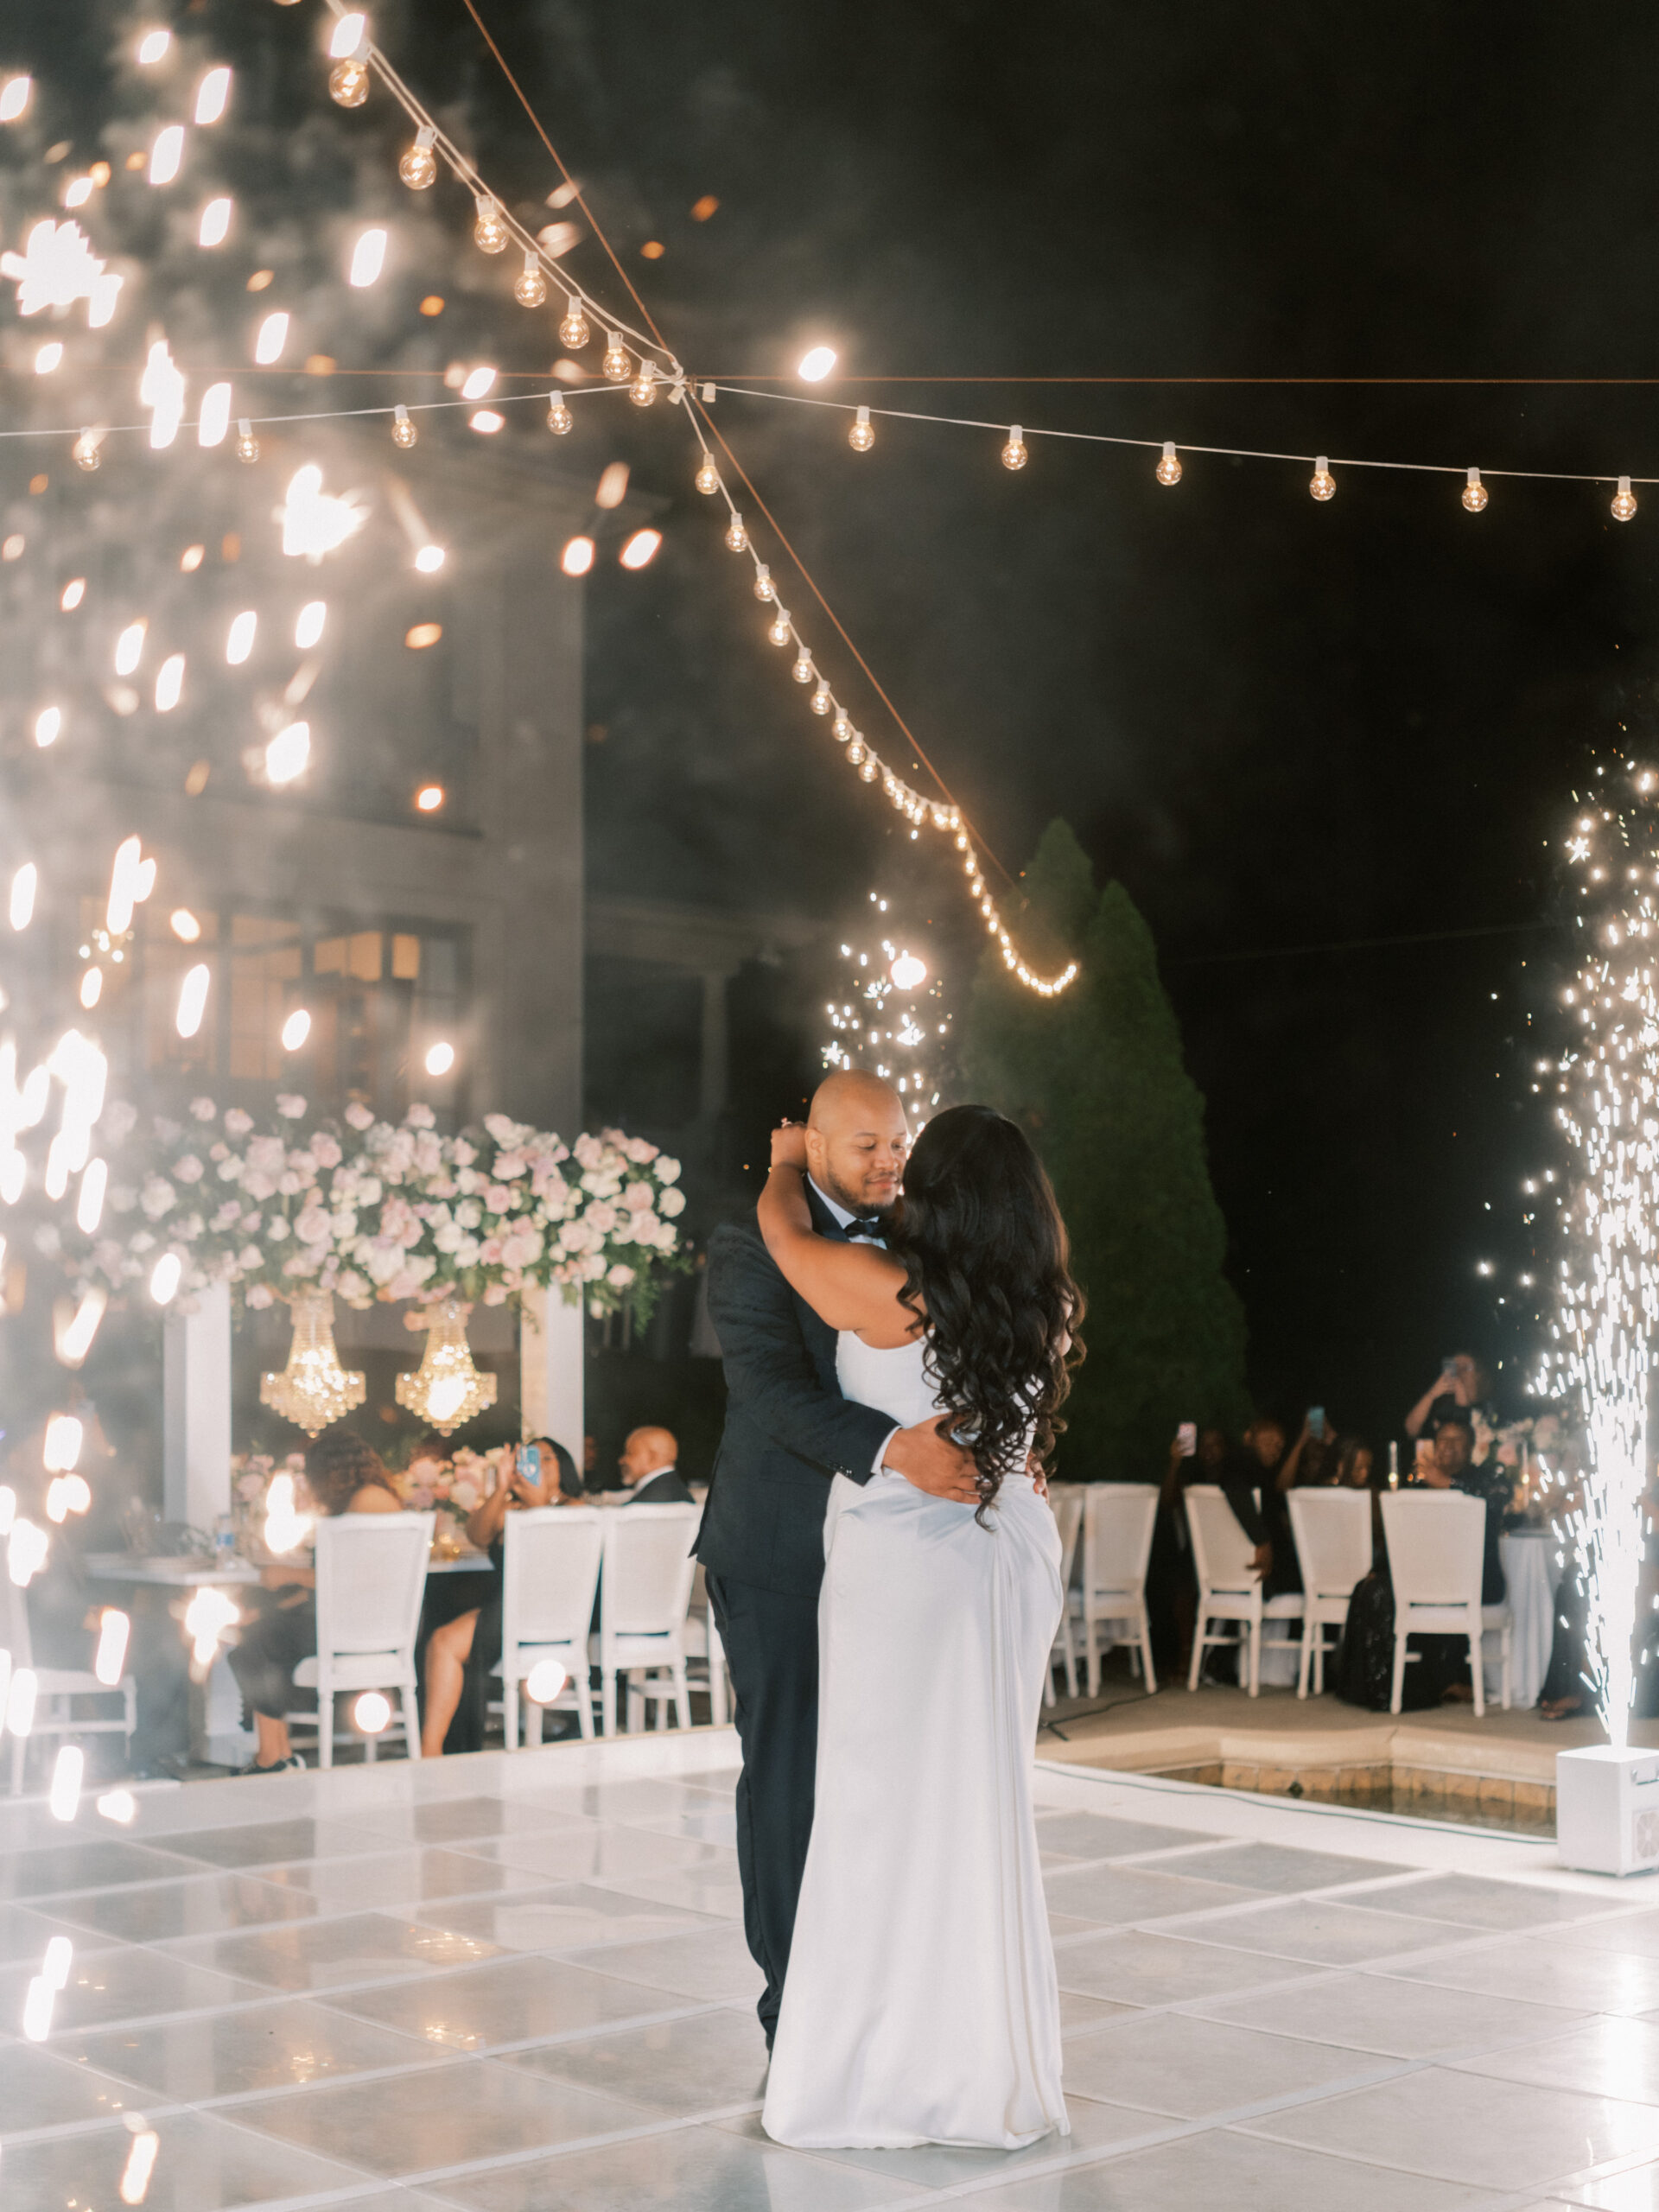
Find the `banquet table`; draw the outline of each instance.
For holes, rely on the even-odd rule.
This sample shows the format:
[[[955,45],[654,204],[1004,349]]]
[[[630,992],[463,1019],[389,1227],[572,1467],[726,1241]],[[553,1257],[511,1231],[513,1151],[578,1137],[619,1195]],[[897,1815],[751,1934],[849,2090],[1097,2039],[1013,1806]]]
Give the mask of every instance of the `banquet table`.
[[[1511,1707],[1526,1711],[1536,1705],[1548,1669],[1553,1640],[1556,1592],[1562,1571],[1557,1562],[1559,1539],[1548,1529],[1523,1528],[1502,1535],[1499,1548],[1512,1618]],[[1489,1630],[1483,1642],[1483,1675],[1487,1698],[1496,1700],[1502,1688],[1498,1633]]]

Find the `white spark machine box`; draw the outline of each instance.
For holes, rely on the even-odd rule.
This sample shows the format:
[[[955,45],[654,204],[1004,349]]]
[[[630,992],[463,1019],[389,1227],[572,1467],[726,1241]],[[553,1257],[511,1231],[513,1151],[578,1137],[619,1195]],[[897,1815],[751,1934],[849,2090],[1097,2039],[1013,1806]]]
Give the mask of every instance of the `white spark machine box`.
[[[1562,1751],[1557,1755],[1557,1833],[1561,1860],[1571,1868],[1618,1876],[1659,1868],[1659,1752],[1603,1745]]]

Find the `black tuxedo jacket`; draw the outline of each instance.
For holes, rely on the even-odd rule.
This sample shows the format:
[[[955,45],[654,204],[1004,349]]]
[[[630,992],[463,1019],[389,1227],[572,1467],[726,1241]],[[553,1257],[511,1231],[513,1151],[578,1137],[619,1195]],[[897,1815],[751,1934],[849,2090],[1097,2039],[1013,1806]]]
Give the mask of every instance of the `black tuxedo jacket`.
[[[637,1486],[625,1501],[626,1504],[683,1504],[694,1503],[691,1491],[676,1469],[671,1468],[649,1476]]]
[[[709,1313],[721,1345],[728,1393],[726,1420],[696,1549],[707,1572],[816,1600],[823,1572],[823,1529],[831,1477],[841,1472],[862,1484],[871,1476],[876,1454],[896,1425],[888,1415],[842,1398],[836,1375],[836,1333],[790,1287],[769,1255],[753,1218],[717,1228],[709,1242],[707,1275]],[[832,1217],[809,1184],[808,1198],[816,1228],[826,1235],[840,1234]]]

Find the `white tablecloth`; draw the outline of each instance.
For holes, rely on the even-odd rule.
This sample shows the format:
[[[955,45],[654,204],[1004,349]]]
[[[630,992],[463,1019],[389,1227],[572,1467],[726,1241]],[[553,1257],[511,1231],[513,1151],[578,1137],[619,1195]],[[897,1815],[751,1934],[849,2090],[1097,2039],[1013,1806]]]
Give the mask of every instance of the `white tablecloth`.
[[[1523,1711],[1535,1706],[1548,1670],[1553,1640],[1556,1592],[1561,1571],[1557,1563],[1558,1539],[1548,1530],[1524,1530],[1503,1535],[1499,1546],[1512,1618],[1511,1707]],[[1498,1633],[1489,1630],[1483,1643],[1483,1671],[1487,1697],[1496,1699],[1502,1688]]]

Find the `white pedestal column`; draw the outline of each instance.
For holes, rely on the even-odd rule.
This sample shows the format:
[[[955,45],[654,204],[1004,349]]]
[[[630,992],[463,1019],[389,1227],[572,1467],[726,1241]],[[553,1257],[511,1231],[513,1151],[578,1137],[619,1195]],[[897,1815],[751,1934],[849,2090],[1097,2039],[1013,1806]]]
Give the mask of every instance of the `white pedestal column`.
[[[164,1324],[163,1513],[167,1520],[184,1522],[211,1534],[219,1516],[231,1510],[232,1396],[232,1325],[229,1287],[218,1284],[200,1294],[194,1313],[169,1310]]]
[[[522,1432],[524,1438],[549,1435],[569,1452],[579,1472],[584,1462],[583,1306],[567,1303],[561,1286],[545,1289],[527,1286],[523,1295],[520,1341]]]

